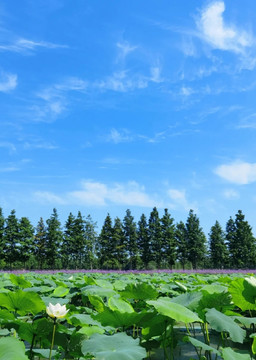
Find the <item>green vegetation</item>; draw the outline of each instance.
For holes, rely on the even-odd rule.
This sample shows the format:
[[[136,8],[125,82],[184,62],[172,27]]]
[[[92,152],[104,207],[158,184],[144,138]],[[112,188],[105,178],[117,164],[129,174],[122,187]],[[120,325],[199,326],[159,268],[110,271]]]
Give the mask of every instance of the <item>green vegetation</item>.
[[[252,230],[240,209],[233,220],[232,216],[227,222],[225,232],[217,221],[211,228],[208,239],[204,233],[197,215],[191,209],[185,223],[181,221],[177,223],[166,208],[162,217],[158,211],[154,206],[148,218],[143,213],[137,223],[128,208],[122,221],[118,216],[113,220],[108,213],[98,234],[96,224],[89,214],[85,219],[79,210],[77,216],[70,213],[63,227],[60,223],[57,210],[53,208],[53,214],[45,221],[41,217],[35,229],[25,216],[18,220],[14,209],[6,219],[0,207],[0,269],[91,269],[123,270],[158,269],[217,269],[256,269],[256,241],[253,235]]]
[[[141,274],[133,273],[71,273],[67,272],[53,274],[31,273],[20,275],[5,273],[0,274],[0,359],[17,360],[61,359],[126,360],[178,360],[182,359],[199,360],[246,360],[255,359],[256,349],[256,278],[249,274],[225,274],[221,275],[164,273]]]

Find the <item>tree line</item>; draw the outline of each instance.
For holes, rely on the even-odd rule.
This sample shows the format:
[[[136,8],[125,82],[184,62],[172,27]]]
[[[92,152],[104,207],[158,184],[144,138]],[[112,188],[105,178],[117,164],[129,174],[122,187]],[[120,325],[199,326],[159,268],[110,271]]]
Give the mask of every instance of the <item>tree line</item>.
[[[202,229],[197,215],[190,209],[186,222],[181,221],[177,223],[166,208],[164,214],[160,216],[158,210],[154,206],[148,218],[143,213],[137,223],[128,208],[123,219],[117,217],[113,220],[108,213],[99,233],[96,231],[97,225],[89,215],[85,218],[79,210],[76,216],[70,213],[63,227],[55,207],[50,217],[46,222],[41,218],[35,228],[27,217],[17,218],[15,210],[12,210],[9,216],[5,218],[0,207],[0,269],[7,269],[92,269],[120,269],[124,270],[139,269],[174,269],[181,268],[185,269],[210,268],[218,269],[225,268],[236,269],[249,268],[254,269],[256,265],[256,240],[253,235],[252,228],[245,219],[244,215],[240,209],[234,218],[230,217],[224,231],[218,221],[212,226],[207,238]]]

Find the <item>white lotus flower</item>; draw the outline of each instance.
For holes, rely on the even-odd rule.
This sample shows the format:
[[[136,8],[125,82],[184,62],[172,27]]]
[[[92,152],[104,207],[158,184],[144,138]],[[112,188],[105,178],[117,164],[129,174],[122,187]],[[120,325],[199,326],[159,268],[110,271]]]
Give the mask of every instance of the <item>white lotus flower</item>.
[[[49,305],[50,306],[46,307],[46,311],[49,316],[53,318],[64,318],[68,312],[69,310],[66,309],[66,305],[61,306],[58,302],[56,305],[49,303]]]

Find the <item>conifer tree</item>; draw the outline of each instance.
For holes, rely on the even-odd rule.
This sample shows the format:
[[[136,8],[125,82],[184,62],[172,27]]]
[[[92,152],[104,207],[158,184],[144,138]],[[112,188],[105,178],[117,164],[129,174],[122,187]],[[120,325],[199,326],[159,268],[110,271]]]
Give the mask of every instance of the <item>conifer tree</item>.
[[[126,241],[125,232],[124,234],[123,225],[121,219],[117,216],[114,221],[113,232],[113,243],[116,244],[116,248],[114,253],[113,256],[115,256],[118,260],[122,269],[124,268],[127,261]]]
[[[151,260],[151,247],[150,243],[148,225],[147,220],[145,214],[142,214],[139,221],[138,222],[137,235],[137,239],[139,254],[141,260],[143,265],[143,268],[146,269],[148,268],[148,265]]]
[[[33,250],[34,229],[33,226],[30,221],[27,217],[22,217],[19,221],[19,225],[18,223],[19,229],[19,260],[24,263],[24,268],[26,268],[26,263],[30,258],[32,254]]]
[[[0,206],[0,265],[3,265],[4,257],[4,234],[5,220],[2,209]]]
[[[113,233],[112,220],[109,214],[108,213],[106,217],[100,233],[98,239],[98,252],[99,264],[101,269],[118,269],[120,268],[120,264],[117,258],[115,257],[117,244],[114,242]]]
[[[135,223],[134,218],[131,214],[131,210],[127,209],[126,214],[123,220],[123,229],[125,238],[126,248],[128,255],[128,260],[129,264],[128,265],[129,269],[136,269],[137,265],[138,248],[137,244],[137,240],[136,221]]]
[[[152,253],[152,260],[155,261],[157,268],[161,268],[161,262],[163,253],[162,252],[162,240],[163,242],[162,236],[162,232],[160,220],[158,211],[156,207],[154,207],[151,213],[149,218],[148,225],[149,240],[151,245]]]
[[[206,238],[200,225],[198,217],[194,214],[193,210],[190,210],[187,220],[186,225],[186,236],[188,247],[188,259],[191,263],[194,270],[195,269],[202,264],[206,257]]]
[[[188,246],[186,232],[186,228],[185,224],[181,221],[176,225],[175,236],[177,244],[177,258],[180,262],[182,265],[183,271],[185,268],[185,266],[188,260],[188,254],[189,256],[188,250]]]
[[[11,269],[14,262],[18,261],[19,257],[18,245],[19,233],[19,227],[18,220],[16,216],[16,211],[12,210],[9,216],[7,217],[4,232],[4,254],[6,262],[9,264],[10,269]]]
[[[55,269],[57,259],[59,259],[59,255],[60,245],[62,241],[63,236],[61,226],[56,208],[54,208],[52,214],[50,218],[46,220],[47,227],[46,232],[46,240],[47,248],[46,252],[47,256],[47,262],[49,266],[53,269]]]
[[[80,211],[78,211],[78,214],[74,222],[74,236],[73,253],[76,270],[78,268],[82,269],[83,267],[83,263],[85,260],[85,222]]]
[[[84,264],[85,262],[85,268],[91,269],[92,270],[94,268],[96,261],[95,253],[96,249],[96,245],[97,237],[96,228],[97,224],[92,219],[90,215],[88,215],[85,220],[85,259]]]
[[[218,221],[217,222],[216,220],[215,225],[212,226],[209,234],[210,250],[210,262],[212,267],[216,269],[219,269],[224,268],[228,266],[228,251],[227,247],[225,243],[225,235]]]
[[[162,218],[161,219],[161,223],[162,245],[162,262],[165,268],[167,266],[171,268],[172,268],[175,263],[177,255],[177,245],[175,237],[175,229],[174,220],[171,216],[168,211],[168,209],[164,209],[164,214]]]
[[[41,216],[36,227],[36,230],[34,238],[33,247],[33,253],[38,263],[38,268],[41,270],[43,267],[47,257],[47,250],[46,231],[46,227],[44,223],[44,221],[42,217]]]
[[[75,253],[75,238],[74,240],[75,234],[75,216],[70,212],[68,217],[65,223],[64,233],[63,235],[63,239],[61,243],[61,250],[62,266],[68,268],[75,268],[75,263],[74,259]]]

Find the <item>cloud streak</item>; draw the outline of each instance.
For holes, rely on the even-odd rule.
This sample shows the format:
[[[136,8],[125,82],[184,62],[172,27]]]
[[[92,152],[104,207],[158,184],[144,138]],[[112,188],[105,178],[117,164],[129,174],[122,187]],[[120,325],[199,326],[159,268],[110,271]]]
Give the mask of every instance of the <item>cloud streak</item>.
[[[17,80],[18,78],[16,74],[6,73],[7,72],[2,72],[0,76],[0,92],[9,92],[13,90],[17,87],[18,82]]]
[[[216,174],[225,180],[232,183],[239,185],[246,185],[251,183],[256,182],[256,163],[252,163],[237,161],[234,162],[229,164],[224,164],[217,167],[214,171]]]

